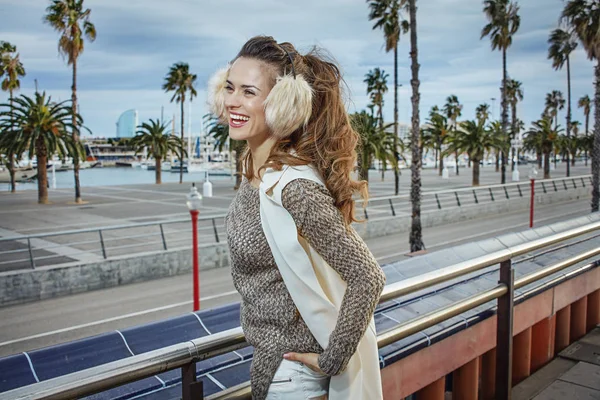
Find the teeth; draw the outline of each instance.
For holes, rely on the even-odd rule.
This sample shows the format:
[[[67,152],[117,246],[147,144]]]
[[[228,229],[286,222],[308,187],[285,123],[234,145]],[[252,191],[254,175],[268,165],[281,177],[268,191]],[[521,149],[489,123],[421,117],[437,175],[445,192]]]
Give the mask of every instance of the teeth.
[[[248,121],[249,119],[249,117],[241,116],[242,115],[231,114],[231,118],[234,119],[244,121]]]

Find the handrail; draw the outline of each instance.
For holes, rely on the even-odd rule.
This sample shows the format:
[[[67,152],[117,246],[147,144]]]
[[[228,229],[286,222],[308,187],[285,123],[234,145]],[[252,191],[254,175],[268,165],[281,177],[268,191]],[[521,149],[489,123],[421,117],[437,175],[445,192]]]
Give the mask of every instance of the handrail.
[[[17,399],[68,399],[88,395],[163,372],[181,367],[187,364],[215,356],[247,346],[242,330],[238,327],[233,329],[113,362],[31,385],[0,394],[0,400]],[[504,264],[512,258],[547,246],[595,231],[600,229],[600,222],[595,222],[523,244],[450,266],[434,273],[430,273],[386,286],[380,300],[382,302],[423,289],[468,273],[483,269],[499,262]],[[502,282],[494,288],[469,297],[405,322],[378,335],[378,347],[385,346],[473,308],[505,295],[508,291],[507,285]],[[598,247],[528,275],[514,282],[514,287],[519,288],[534,282],[594,256],[600,254],[600,247]],[[233,391],[227,391],[227,397],[219,396],[213,398],[248,398],[249,386],[242,384]]]

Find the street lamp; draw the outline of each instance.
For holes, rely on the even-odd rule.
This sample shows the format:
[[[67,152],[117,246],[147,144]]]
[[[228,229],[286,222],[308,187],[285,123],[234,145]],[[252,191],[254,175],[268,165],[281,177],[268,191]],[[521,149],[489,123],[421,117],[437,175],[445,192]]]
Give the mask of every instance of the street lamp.
[[[532,228],[533,226],[534,211],[534,207],[535,201],[534,202],[535,190],[535,180],[537,176],[538,172],[534,164],[531,169],[529,173],[529,177],[531,184],[531,188],[530,209],[530,222],[529,227]]]
[[[193,260],[193,311],[198,311],[200,307],[199,267],[198,252],[198,230],[197,225],[198,221],[199,209],[202,203],[202,197],[195,186],[195,183],[192,183],[192,186],[188,195],[187,196],[187,206],[190,212],[192,222],[193,250],[192,248]]]
[[[511,146],[515,149],[513,155],[514,155],[516,156],[516,160],[512,160],[515,166],[515,167],[512,174],[512,181],[517,182],[520,180],[520,173],[518,169],[519,161],[519,151],[523,146],[523,142],[520,138],[516,138],[511,140]]]

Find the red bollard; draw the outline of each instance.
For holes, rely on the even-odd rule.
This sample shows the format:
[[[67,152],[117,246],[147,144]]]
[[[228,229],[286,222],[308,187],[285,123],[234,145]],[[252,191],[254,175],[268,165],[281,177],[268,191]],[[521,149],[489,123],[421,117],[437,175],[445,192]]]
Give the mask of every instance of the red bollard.
[[[198,231],[197,227],[199,211],[197,210],[189,210],[192,218],[193,244],[193,286],[193,311],[198,311],[200,307],[200,302],[199,271],[198,248]]]
[[[530,208],[530,222],[529,227],[532,228],[533,226],[534,211],[535,197],[535,179],[531,178],[533,179],[530,179],[531,183],[531,189]]]

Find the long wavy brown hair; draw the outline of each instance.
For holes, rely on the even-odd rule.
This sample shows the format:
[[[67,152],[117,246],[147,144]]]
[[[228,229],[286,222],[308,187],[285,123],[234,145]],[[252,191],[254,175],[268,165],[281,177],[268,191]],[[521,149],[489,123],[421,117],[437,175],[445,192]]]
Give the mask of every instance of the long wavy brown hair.
[[[249,40],[242,48],[234,60],[241,57],[256,59],[274,67],[279,76],[291,71],[289,53],[292,59],[295,72],[302,75],[313,89],[313,100],[311,117],[307,125],[296,130],[287,138],[278,140],[273,147],[265,163],[257,171],[267,168],[281,170],[284,165],[294,166],[312,164],[322,176],[329,191],[334,199],[335,205],[340,211],[347,225],[360,221],[355,217],[353,196],[356,192],[363,198],[365,207],[368,199],[367,182],[353,180],[351,174],[355,169],[357,157],[356,148],[360,138],[351,126],[344,104],[342,86],[344,82],[339,69],[335,63],[315,47],[303,56],[288,42],[279,44],[270,36],[258,36]],[[247,147],[242,156],[245,177],[250,181],[255,178],[253,162],[250,152]],[[272,76],[274,84],[276,76]]]

